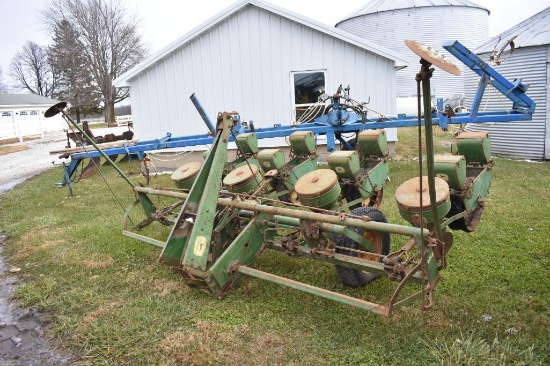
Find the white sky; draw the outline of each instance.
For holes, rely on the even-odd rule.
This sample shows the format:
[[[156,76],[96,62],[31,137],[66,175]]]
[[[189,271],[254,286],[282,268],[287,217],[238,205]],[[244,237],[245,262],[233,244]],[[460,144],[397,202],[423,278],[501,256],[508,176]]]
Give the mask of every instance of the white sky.
[[[235,0],[200,0],[196,1],[166,0],[123,0],[130,11],[136,12],[141,21],[141,34],[153,53],[159,50],[227,7],[233,4]],[[42,32],[38,12],[44,8],[48,0],[0,0],[0,12],[3,16],[0,25],[0,65],[3,69],[5,82],[10,82],[7,76],[10,60],[23,46],[28,39],[46,46],[51,40]],[[550,0],[472,0],[476,3],[489,9],[491,13],[489,17],[489,35],[494,36],[550,6]],[[368,2],[368,0],[331,1],[327,0],[270,0],[271,3],[332,26]]]

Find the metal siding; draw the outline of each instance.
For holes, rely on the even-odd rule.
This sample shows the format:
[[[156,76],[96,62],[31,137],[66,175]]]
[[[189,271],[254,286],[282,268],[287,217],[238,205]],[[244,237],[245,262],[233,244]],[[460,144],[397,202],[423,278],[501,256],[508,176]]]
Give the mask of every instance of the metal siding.
[[[550,158],[545,152],[545,145],[548,139],[549,126],[547,105],[548,99],[548,46],[542,47],[532,47],[517,49],[510,58],[494,68],[505,77],[510,80],[521,78],[523,83],[529,86],[526,94],[536,102],[536,108],[532,121],[512,123],[504,123],[468,125],[468,131],[489,131],[491,138],[491,145],[492,153],[507,157],[541,160]],[[513,103],[489,86],[487,89],[481,104],[480,110],[494,110],[511,109]],[[465,74],[466,82],[466,105],[470,105],[475,95],[479,78],[470,71]],[[490,53],[479,55],[483,60],[487,61]]]
[[[201,101],[208,115],[213,119],[218,111],[237,110],[245,120],[253,119],[257,126],[270,126],[276,123],[289,124],[292,120],[291,71],[327,69],[327,93],[333,93],[339,84],[350,84],[353,98],[367,101],[371,96],[371,107],[388,114],[394,113],[395,77],[394,61],[385,58],[265,10],[250,6],[206,32],[154,66],[130,81],[133,98],[136,136],[142,140],[157,138],[169,132],[176,136],[206,132],[205,126],[188,98],[194,91]]]
[[[418,64],[418,57],[404,45],[404,39],[412,39],[433,47],[455,62],[463,72],[464,66],[440,46],[447,40],[458,40],[471,50],[488,38],[488,12],[480,8],[468,7],[435,6],[428,7],[402,9],[369,14],[346,20],[338,24],[338,28],[342,29],[379,44],[408,57],[409,67],[397,72],[397,97],[408,97],[416,95],[415,76],[419,69]],[[452,76],[444,72],[435,72],[431,82],[437,97],[448,97],[457,94],[464,94],[464,79],[460,76]]]

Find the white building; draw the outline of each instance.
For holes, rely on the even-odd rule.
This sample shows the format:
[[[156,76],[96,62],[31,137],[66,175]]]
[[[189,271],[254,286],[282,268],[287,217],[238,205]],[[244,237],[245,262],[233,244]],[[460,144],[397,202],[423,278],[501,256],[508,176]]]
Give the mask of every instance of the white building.
[[[508,157],[539,160],[550,159],[550,115],[547,110],[550,102],[550,7],[487,41],[473,51],[484,61],[489,62],[489,58],[496,46],[498,51],[506,41],[514,37],[515,51],[506,59],[508,51],[504,51],[501,64],[492,67],[509,80],[520,79],[528,87],[526,94],[535,101],[536,107],[532,121],[527,121],[511,123],[477,124],[468,125],[468,130],[475,131],[489,131],[491,138],[491,147],[492,153]],[[505,97],[489,85],[486,90],[479,110],[510,110],[513,104]],[[479,80],[476,74],[468,70],[466,74],[466,101],[469,106],[475,95]]]
[[[344,31],[331,27],[263,1],[239,1],[116,79],[115,87],[130,87],[134,125],[137,137],[143,140],[158,138],[170,131],[175,137],[207,132],[207,130],[189,98],[195,92],[209,116],[214,119],[218,111],[239,111],[243,120],[253,120],[257,127],[267,127],[276,124],[288,124],[294,121],[294,108],[317,101],[319,88],[331,95],[340,84],[351,86],[351,95],[355,100],[370,101],[369,107],[386,115],[395,114],[396,71],[408,65],[404,57],[395,52]]]
[[[63,129],[64,125],[64,121],[60,115],[50,118],[44,118],[44,112],[51,106],[58,102],[50,98],[32,94],[0,94],[0,139],[17,138],[21,140],[24,136],[41,135],[47,131],[59,131]]]
[[[352,33],[403,54],[409,63],[409,67],[397,74],[397,107],[399,113],[416,113],[416,88],[415,77],[420,68],[418,56],[409,50],[403,41],[410,39],[434,48],[450,59],[463,71],[468,68],[445,50],[442,45],[445,41],[457,40],[469,49],[473,49],[488,39],[488,22],[489,10],[471,1],[464,0],[372,0],[338,23],[335,27]],[[458,104],[464,96],[464,78],[460,76],[454,76],[444,73],[435,73],[431,80],[432,94],[435,98],[443,98],[446,104]]]

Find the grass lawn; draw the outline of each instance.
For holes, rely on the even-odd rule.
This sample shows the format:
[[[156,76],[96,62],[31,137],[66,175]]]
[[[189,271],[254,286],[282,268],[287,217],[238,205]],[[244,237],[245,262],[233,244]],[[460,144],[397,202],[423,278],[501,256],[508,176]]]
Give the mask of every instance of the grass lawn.
[[[20,268],[25,285],[18,290],[16,297],[23,305],[37,307],[50,314],[53,321],[51,336],[58,338],[79,357],[82,364],[108,364],[215,365],[221,364],[348,365],[416,365],[439,364],[443,365],[550,364],[550,253],[549,236],[550,163],[533,163],[496,158],[493,183],[480,226],[472,233],[455,232],[454,244],[448,256],[448,266],[434,296],[435,304],[431,311],[422,312],[419,303],[400,310],[390,319],[256,279],[243,277],[238,286],[223,300],[217,300],[198,290],[189,288],[180,282],[180,277],[158,262],[160,249],[120,235],[122,210],[134,200],[130,188],[109,166],[101,169],[120,202],[115,200],[99,175],[74,185],[75,198],[67,198],[68,190],[52,188],[62,175],[60,168],[50,170],[26,182],[0,197],[0,227],[10,238],[5,250],[9,264]],[[387,302],[395,284],[383,278],[361,289],[350,289],[340,284],[333,267],[323,263],[266,251],[254,264],[256,268],[356,296]],[[398,158],[390,163],[391,182],[387,184],[381,209],[392,223],[402,223],[393,195],[399,184],[417,174],[416,152],[408,146],[415,140],[416,130],[409,129],[399,135]],[[135,181],[141,181],[138,163],[129,162],[120,165]],[[437,133],[437,151],[449,150],[450,134]],[[151,186],[171,185],[168,175],[152,179]],[[397,250],[403,243],[394,239],[391,250]],[[166,235],[166,229],[162,229],[155,235]]]

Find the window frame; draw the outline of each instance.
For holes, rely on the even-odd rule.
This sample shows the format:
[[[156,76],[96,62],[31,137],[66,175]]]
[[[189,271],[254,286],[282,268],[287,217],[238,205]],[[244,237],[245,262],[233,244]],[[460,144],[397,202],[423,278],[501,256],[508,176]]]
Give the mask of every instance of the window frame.
[[[309,69],[305,70],[298,70],[290,72],[291,97],[291,102],[294,120],[296,115],[297,108],[306,108],[316,104],[318,102],[308,103],[296,104],[296,96],[295,89],[296,91],[295,78],[295,74],[305,74],[322,73],[324,80],[324,88],[325,94],[328,87],[328,69]]]

